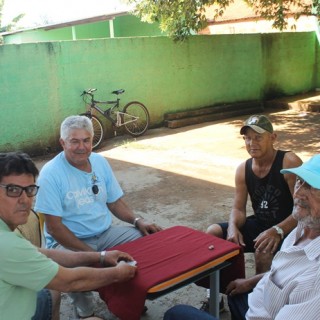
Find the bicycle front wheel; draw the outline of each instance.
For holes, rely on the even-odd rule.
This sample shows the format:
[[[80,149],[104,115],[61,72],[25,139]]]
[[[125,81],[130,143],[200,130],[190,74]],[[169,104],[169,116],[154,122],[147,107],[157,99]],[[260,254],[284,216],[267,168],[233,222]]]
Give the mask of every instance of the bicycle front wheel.
[[[126,105],[123,110],[122,118],[122,122],[124,126],[126,132],[132,136],[140,136],[144,134],[147,130],[149,126],[150,120],[149,112],[145,106],[141,103],[136,101],[132,101]]]
[[[93,127],[94,134],[93,138],[92,149],[97,149],[103,140],[104,136],[104,130],[103,126],[101,122],[96,116],[92,115],[91,118],[92,123]]]

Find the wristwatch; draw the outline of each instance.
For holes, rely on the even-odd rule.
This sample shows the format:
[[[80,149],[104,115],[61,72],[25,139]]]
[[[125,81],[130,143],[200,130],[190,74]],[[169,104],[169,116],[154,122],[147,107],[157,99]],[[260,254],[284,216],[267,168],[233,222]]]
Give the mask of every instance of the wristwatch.
[[[106,255],[106,251],[102,251],[100,252],[100,256],[99,263],[100,261],[100,266],[104,267],[105,266],[104,261]]]
[[[281,240],[284,238],[284,233],[283,229],[278,226],[273,226],[272,229],[273,227],[276,231],[279,236],[280,234]]]
[[[142,219],[144,218],[141,217],[136,217],[133,222],[133,225],[136,229],[137,227],[137,222]]]

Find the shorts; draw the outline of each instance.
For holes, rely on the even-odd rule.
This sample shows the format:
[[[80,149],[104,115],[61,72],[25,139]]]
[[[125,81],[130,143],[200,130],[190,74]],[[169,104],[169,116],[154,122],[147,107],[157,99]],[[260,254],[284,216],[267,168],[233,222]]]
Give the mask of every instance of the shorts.
[[[37,300],[36,311],[34,315],[31,320],[51,320],[52,318],[52,297],[50,291],[47,289],[43,289],[37,293]]]
[[[256,216],[248,216],[244,225],[240,230],[241,234],[242,232],[244,243],[247,245],[243,248],[245,252],[255,252],[254,246],[255,244],[254,239],[262,232],[268,229],[268,227],[263,227],[258,223],[256,218],[254,217]],[[227,235],[228,223],[226,222],[222,223],[218,223],[218,225],[222,228],[223,234],[223,239],[227,239]],[[282,244],[283,240],[282,240],[279,245],[277,251],[279,250]]]

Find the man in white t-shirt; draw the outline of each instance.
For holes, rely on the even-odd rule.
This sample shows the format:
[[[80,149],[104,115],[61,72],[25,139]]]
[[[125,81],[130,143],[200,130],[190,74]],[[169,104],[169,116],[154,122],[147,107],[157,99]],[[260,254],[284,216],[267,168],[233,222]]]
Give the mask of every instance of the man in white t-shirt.
[[[63,148],[62,152],[45,164],[40,173],[38,181],[40,188],[36,198],[35,210],[45,215],[45,234],[47,247],[63,250],[82,251],[102,251],[113,246],[134,240],[138,238],[162,230],[156,223],[150,223],[140,216],[135,215],[122,198],[123,193],[106,159],[97,153],[92,153],[92,147],[93,129],[91,120],[84,116],[71,116],[62,121],[60,133],[60,142]],[[71,293],[71,297],[80,317],[86,317],[92,315],[94,307],[92,293]],[[120,220],[132,225],[112,226],[112,214]]]

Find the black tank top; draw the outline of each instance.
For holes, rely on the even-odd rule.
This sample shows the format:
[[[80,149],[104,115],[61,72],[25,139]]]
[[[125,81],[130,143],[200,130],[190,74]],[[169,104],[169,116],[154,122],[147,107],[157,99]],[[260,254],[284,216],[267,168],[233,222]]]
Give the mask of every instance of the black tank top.
[[[258,223],[264,228],[267,229],[274,225],[275,225],[282,221],[292,213],[293,205],[293,199],[287,183],[284,179],[284,175],[280,173],[283,165],[283,160],[284,156],[287,151],[278,150],[275,159],[269,172],[264,178],[259,178],[252,172],[252,158],[248,159],[245,166],[245,179],[249,194],[251,199],[253,211]]]

